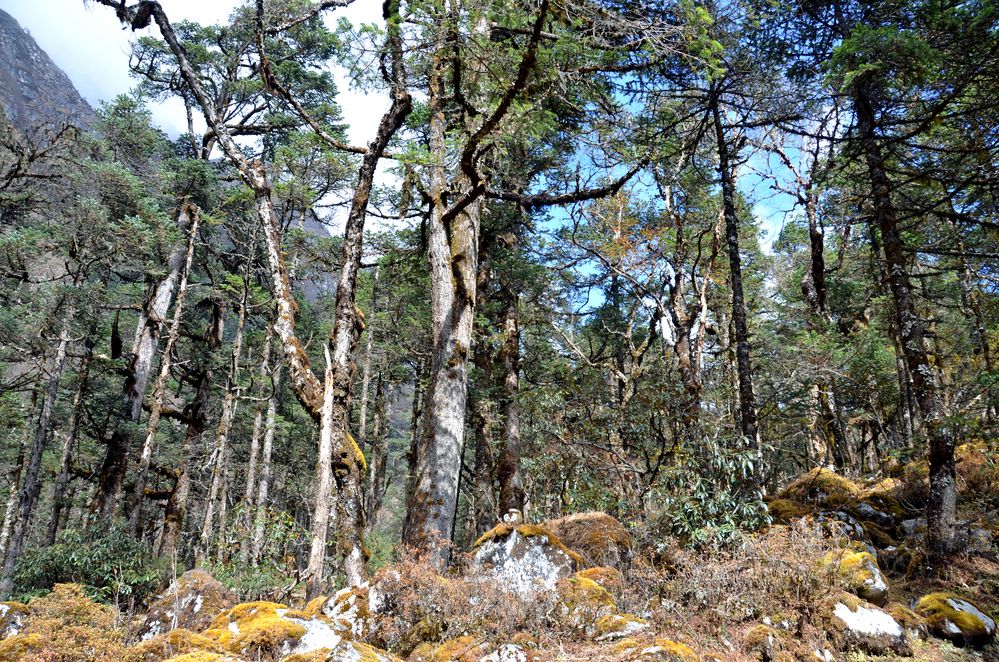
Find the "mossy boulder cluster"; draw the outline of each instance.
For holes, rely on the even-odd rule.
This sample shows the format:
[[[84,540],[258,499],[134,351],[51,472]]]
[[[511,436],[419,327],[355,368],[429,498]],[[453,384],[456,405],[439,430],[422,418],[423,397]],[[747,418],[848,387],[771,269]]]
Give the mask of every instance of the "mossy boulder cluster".
[[[996,631],[995,619],[965,593],[932,592],[914,600],[911,590],[890,588],[891,580],[881,564],[894,547],[870,532],[879,531],[899,548],[906,539],[905,508],[893,501],[898,484],[888,481],[864,488],[824,468],[800,477],[770,502],[771,513],[792,525],[774,525],[771,533],[803,526],[817,542],[802,566],[823,589],[804,612],[759,612],[738,624],[738,649],[721,640],[729,649],[676,635],[676,624],[691,630],[677,594],[638,597],[635,590],[650,567],[635,556],[635,542],[622,524],[604,513],[586,513],[542,524],[500,524],[476,541],[471,562],[456,574],[441,575],[425,566],[399,564],[381,569],[367,585],[347,588],[297,607],[266,601],[238,603],[234,594],[204,571],[183,574],[152,605],[141,623],[125,632],[116,621],[116,612],[87,598],[79,585],[58,585],[52,593],[27,604],[0,602],[0,660],[67,660],[66,651],[89,651],[77,659],[122,662],[484,662],[540,662],[557,659],[684,662],[755,658],[763,661],[895,659],[920,656],[931,635],[968,648],[990,646]],[[533,627],[491,628],[488,618],[500,618],[510,604],[535,611]],[[568,653],[550,648],[552,633],[579,648]],[[492,612],[476,615],[488,603]]]

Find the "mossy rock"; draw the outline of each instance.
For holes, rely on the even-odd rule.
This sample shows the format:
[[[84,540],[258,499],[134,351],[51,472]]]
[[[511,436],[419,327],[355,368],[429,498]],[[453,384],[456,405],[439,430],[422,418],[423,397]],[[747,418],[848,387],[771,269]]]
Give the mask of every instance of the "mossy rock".
[[[927,638],[928,634],[928,630],[924,619],[912,610],[898,602],[893,602],[883,607],[904,629],[911,640],[922,640]]]
[[[619,596],[623,593],[625,586],[625,582],[623,574],[618,569],[608,566],[601,566],[599,567],[589,568],[576,573],[575,577],[592,581],[596,583],[615,596]]]
[[[694,650],[685,644],[664,638],[657,638],[652,641],[642,641],[626,637],[614,645],[614,653],[629,662],[697,662],[698,657]]]
[[[0,662],[16,662],[39,658],[46,647],[44,638],[39,633],[31,633],[27,634],[19,634],[8,637],[0,641]]]
[[[275,658],[296,653],[306,653],[339,643],[340,639],[328,619],[301,611],[291,610],[282,604],[261,601],[241,604],[219,615],[203,635],[217,642],[226,652],[258,658]]]
[[[778,494],[778,498],[803,504],[813,504],[828,508],[838,508],[858,500],[862,495],[862,490],[856,483],[826,468],[814,468],[794,481]]]
[[[802,518],[814,513],[814,507],[807,504],[803,504],[786,498],[775,498],[770,500],[766,503],[771,519],[776,523],[786,524]]]
[[[169,658],[164,662],[244,662],[243,659],[227,655],[215,653],[203,652],[191,652]]]
[[[789,662],[796,657],[788,650],[792,647],[789,632],[766,624],[757,624],[747,631],[743,639],[743,649],[753,655],[755,659],[776,662]]]
[[[474,564],[476,569],[493,580],[500,589],[524,595],[537,592],[554,590],[558,581],[571,575],[580,568],[582,561],[580,556],[566,547],[556,535],[544,527],[527,524],[515,526],[501,524],[478,539],[475,544]]]
[[[0,639],[6,638],[18,634],[23,627],[25,619],[29,616],[30,611],[27,605],[17,602],[2,602],[0,605]]]
[[[580,513],[549,521],[544,525],[557,535],[566,546],[582,557],[586,565],[595,566],[609,566],[625,571],[630,565],[633,557],[634,539],[625,526],[618,520],[606,513],[597,511]]]
[[[916,605],[914,611],[923,618],[931,632],[936,636],[952,641],[959,645],[969,644],[977,646],[984,645],[994,638],[996,631],[996,621],[967,599],[952,593],[936,592],[922,597]]]
[[[369,606],[369,587],[364,585],[359,587],[347,587],[339,591],[322,606],[321,613],[331,620],[335,631],[340,635],[350,639],[365,639],[370,635],[372,624],[372,616]]]
[[[888,586],[874,556],[867,551],[859,551],[853,547],[829,552],[822,560],[822,566],[835,572],[837,576],[847,589],[865,600],[879,605],[884,604],[888,593]]]
[[[142,624],[136,633],[135,638],[147,640],[176,628],[183,628],[196,633],[205,630],[220,613],[231,608],[238,603],[238,597],[229,589],[205,571],[195,569],[185,572],[151,605]]]
[[[344,639],[326,652],[325,657],[320,658],[320,662],[402,662],[402,658],[386,651],[367,644]],[[280,662],[296,662],[293,660],[287,659]]]
[[[631,636],[648,629],[649,625],[648,621],[632,614],[609,614],[597,619],[593,629],[593,636],[598,641],[609,641]]]
[[[129,648],[125,656],[125,662],[154,662],[183,654],[196,652],[221,654],[225,652],[221,645],[212,639],[183,628],[178,628],[143,641]]]
[[[423,644],[413,651],[407,659],[410,662],[477,662],[487,651],[488,646],[481,637],[470,635],[465,635],[444,642],[438,645]]]
[[[824,628],[830,639],[838,649],[847,652],[859,651],[873,655],[894,655],[906,657],[911,656],[912,651],[906,631],[888,612],[853,595],[844,592],[832,596],[822,603],[816,623]]]
[[[27,612],[23,614],[22,626],[17,634],[0,641],[0,662],[19,660],[78,660],[80,651],[88,651],[88,659],[121,660],[125,652],[123,631],[117,627],[117,614],[112,608],[96,603],[85,595],[82,586],[75,584],[56,584],[50,593],[33,599],[26,606]]]
[[[571,628],[590,633],[599,619],[612,614],[617,610],[616,602],[613,596],[603,587],[595,581],[577,575],[571,578],[560,581],[557,586],[557,593],[559,600],[559,607],[562,617],[562,622]]]

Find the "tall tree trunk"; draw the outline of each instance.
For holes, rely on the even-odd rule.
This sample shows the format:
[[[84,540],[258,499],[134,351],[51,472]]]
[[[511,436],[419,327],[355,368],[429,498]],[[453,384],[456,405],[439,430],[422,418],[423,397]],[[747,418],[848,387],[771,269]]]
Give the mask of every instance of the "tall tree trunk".
[[[107,446],[98,479],[98,485],[91,508],[92,514],[103,520],[111,519],[118,507],[122,485],[125,477],[132,436],[132,428],[141,418],[142,406],[155,354],[161,326],[165,321],[185,256],[186,242],[178,242],[167,261],[168,275],[156,285],[139,316],[132,348],[132,358],[123,387],[120,413]],[[181,235],[186,234],[192,221],[189,206],[182,204],[177,223]]]
[[[496,472],[499,489],[499,510],[501,514],[516,510],[524,514],[525,496],[521,466],[520,408],[519,403],[520,333],[517,295],[512,292],[506,292],[504,299],[503,343],[501,356],[504,374],[503,393],[504,427],[503,442],[500,449]]]
[[[896,327],[901,338],[902,351],[912,380],[912,388],[929,442],[929,462],[930,494],[927,510],[928,546],[932,555],[938,557],[954,549],[957,540],[956,519],[956,476],[954,455],[955,437],[943,415],[940,399],[926,347],[924,324],[916,309],[909,276],[904,244],[898,225],[896,210],[891,195],[891,182],[885,168],[884,159],[876,131],[876,98],[868,74],[854,82],[852,91],[860,145],[866,160],[871,187],[874,221],[879,229],[890,289],[895,306]]]
[[[53,492],[52,512],[46,541],[49,546],[55,544],[57,534],[63,509],[67,502],[66,495],[69,479],[73,449],[76,445],[82,408],[82,401],[88,385],[89,369],[94,349],[93,330],[92,326],[91,333],[85,340],[85,350],[79,368],[77,377],[78,381],[76,391],[74,395],[70,417],[63,440],[60,456],[59,470]]]
[[[271,377],[272,385],[271,396],[268,401],[262,451],[259,484],[256,495],[254,528],[252,544],[250,555],[250,562],[253,567],[258,565],[263,548],[267,515],[267,507],[269,496],[269,490],[272,473],[272,454],[274,437],[277,423],[276,418],[276,410],[279,397],[279,385],[281,369],[281,363],[276,360]]]
[[[47,387],[39,415],[19,495],[17,510],[0,576],[0,598],[9,599],[13,588],[13,574],[16,564],[21,556],[28,532],[31,518],[40,488],[40,473],[42,456],[51,432],[51,419],[58,395],[59,386],[65,367],[70,337],[70,327],[76,311],[70,305],[64,318],[56,353],[51,362]]]
[[[29,460],[28,450],[33,434],[32,422],[35,417],[38,404],[39,388],[40,384],[36,384],[32,392],[28,414],[25,418],[18,445],[18,453],[5,505],[5,513],[2,525],[0,529],[0,562],[5,557],[16,516],[21,483],[25,470],[25,466]]]
[[[370,466],[367,495],[365,501],[365,509],[367,525],[369,530],[375,526],[378,514],[381,508],[385,485],[388,454],[387,439],[390,426],[388,415],[390,403],[387,395],[382,372],[380,370],[376,378],[374,414],[370,456]]]
[[[739,416],[742,436],[755,448],[759,448],[759,440],[751,364],[748,325],[744,295],[738,230],[739,222],[736,207],[736,189],[734,175],[730,161],[730,150],[721,116],[718,92],[714,90],[711,101],[711,109],[713,115],[719,171],[721,182],[726,239],[729,261],[732,296],[732,319],[735,330],[736,354],[739,383]]]
[[[257,480],[257,472],[261,438],[264,430],[264,411],[273,397],[273,393],[264,400],[263,395],[270,392],[274,385],[270,383],[271,372],[270,359],[273,327],[268,325],[263,348],[261,352],[261,358],[259,378],[260,384],[259,392],[261,396],[256,405],[242,502],[242,512],[243,526],[245,533],[241,539],[240,550],[241,563],[246,564],[249,558],[251,542],[251,529],[253,525],[254,497]]]
[[[205,351],[209,358],[205,360],[197,379],[194,396],[184,411],[186,422],[186,428],[180,455],[180,465],[176,470],[176,480],[165,508],[164,521],[158,551],[158,556],[175,559],[186,515],[190,493],[190,469],[191,455],[208,427],[207,406],[211,391],[213,373],[210,356],[222,345],[224,329],[224,311],[220,305],[216,304],[213,309],[213,320],[204,337]]]
[[[430,152],[439,161],[430,167],[429,192],[431,203],[428,244],[431,284],[432,355],[413,491],[407,510],[403,531],[403,543],[419,549],[431,550],[434,563],[441,569],[448,564],[456,510],[463,444],[468,383],[468,363],[471,347],[475,304],[480,202],[476,198],[449,219],[444,217],[447,193],[445,129],[446,123],[443,78],[447,66],[443,51],[433,55],[429,86],[429,134]],[[459,195],[468,193],[469,182],[462,176]]]
[[[151,409],[147,425],[147,432],[143,445],[133,494],[128,526],[131,535],[137,536],[140,526],[142,504],[144,500],[147,474],[156,446],[156,438],[172,364],[172,355],[180,334],[184,303],[190,270],[192,265],[199,221],[199,210],[192,205],[187,214],[192,219],[189,229],[189,237],[174,304],[174,310],[160,364],[160,370],[154,383]]]
[[[366,338],[364,356],[362,367],[361,394],[359,405],[358,433],[357,440],[359,445],[363,448],[367,441],[367,415],[371,374],[371,365],[375,331],[374,322],[377,311],[377,299],[380,270],[380,265],[376,265],[374,273],[372,289],[372,300],[370,314],[370,319],[366,325]]]
[[[246,285],[239,306],[236,329],[231,352],[230,367],[212,454],[212,474],[199,541],[198,562],[209,557],[215,525],[215,510],[228,476],[228,451],[230,430],[236,414],[240,389],[239,381],[240,365],[249,293]],[[250,268],[248,263],[245,275],[249,275]],[[220,521],[219,526],[224,527],[224,521]]]

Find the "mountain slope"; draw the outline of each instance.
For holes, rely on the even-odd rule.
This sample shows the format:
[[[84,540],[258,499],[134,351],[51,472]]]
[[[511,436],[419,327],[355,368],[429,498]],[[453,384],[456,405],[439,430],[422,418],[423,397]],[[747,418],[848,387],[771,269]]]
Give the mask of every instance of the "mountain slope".
[[[11,15],[0,9],[0,106],[14,125],[23,130],[29,130],[43,124],[56,125],[66,122],[82,127],[92,123],[95,117],[93,110],[78,92],[69,78],[49,57]]]

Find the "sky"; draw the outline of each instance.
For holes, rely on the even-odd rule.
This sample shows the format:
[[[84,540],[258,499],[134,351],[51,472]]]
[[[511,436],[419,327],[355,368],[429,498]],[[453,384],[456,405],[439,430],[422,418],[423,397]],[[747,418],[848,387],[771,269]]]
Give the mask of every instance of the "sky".
[[[121,27],[112,10],[94,2],[86,3],[82,0],[0,0],[0,8],[12,15],[33,37],[59,67],[65,71],[84,98],[95,108],[102,102],[129,91],[135,84],[128,71],[129,44],[137,35],[156,34],[154,25],[136,34]],[[374,135],[382,110],[388,106],[387,96],[355,92],[341,73],[335,72],[339,93],[339,101],[350,141],[355,144],[367,144]],[[785,213],[792,205],[787,196],[774,196],[762,178],[751,172],[751,168],[740,174],[740,187],[754,202],[754,212],[764,232],[760,239],[765,251],[769,251],[787,218]],[[171,21],[190,20],[205,24],[224,22],[239,3],[235,0],[160,0]],[[173,137],[187,130],[183,106],[178,99],[151,106],[154,122]],[[326,13],[327,22],[332,27],[341,16],[357,23],[380,22],[381,3],[376,0],[357,0],[346,8]],[[392,178],[381,167],[378,177],[383,183]]]
[[[39,45],[70,78],[80,93],[95,108],[102,102],[129,91],[136,83],[129,75],[128,62],[131,40],[140,35],[155,34],[155,25],[136,33],[121,27],[112,10],[94,2],[86,3],[82,0],[0,0],[0,8],[13,16],[34,38]],[[373,102],[387,107],[387,100],[352,92],[342,74],[337,79],[344,118],[349,126],[348,135],[352,142],[365,144],[373,137],[381,112],[374,112]],[[171,21],[190,20],[205,24],[224,22],[238,2],[234,0],[160,0]],[[174,137],[186,129],[186,121],[182,104],[178,100],[151,107],[155,123]],[[332,26],[339,17],[346,17],[356,23],[379,21],[382,3],[371,0],[359,0],[348,7],[328,14],[327,19]]]

